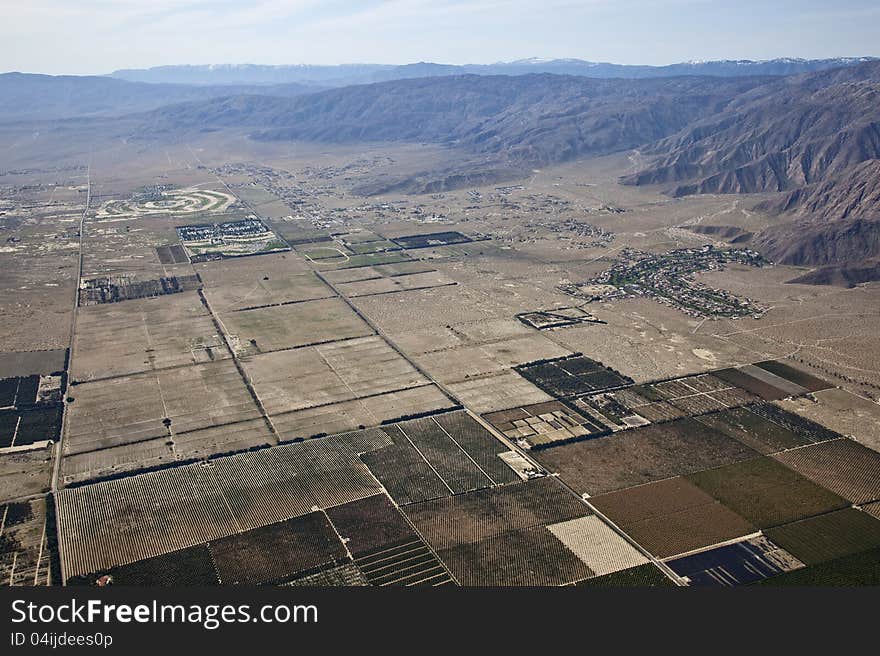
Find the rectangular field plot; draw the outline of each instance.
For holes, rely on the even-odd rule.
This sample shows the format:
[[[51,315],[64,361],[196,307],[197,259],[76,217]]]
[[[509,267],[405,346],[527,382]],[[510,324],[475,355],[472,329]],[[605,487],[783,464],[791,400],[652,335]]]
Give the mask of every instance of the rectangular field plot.
[[[343,587],[366,586],[371,585],[355,563],[351,562],[340,565],[326,568],[318,572],[300,577],[286,584],[290,586],[305,587]]]
[[[752,366],[719,370],[712,372],[715,376],[766,401],[778,400],[794,394],[791,390],[800,390],[800,393],[804,393],[806,389],[795,386],[765,370]]]
[[[784,410],[775,404],[766,403],[752,405],[748,408],[751,412],[786,428],[795,433],[802,439],[810,443],[814,443],[841,438],[840,434],[813,421]]]
[[[193,431],[262,418],[259,411],[232,361],[221,362],[185,367],[81,384],[71,388],[69,394],[75,401],[69,405],[69,428],[65,446],[65,456],[154,439]],[[167,428],[165,419],[171,419]]]
[[[302,253],[318,271],[328,271],[364,267],[371,267],[390,264],[403,263],[411,261],[411,257],[402,251],[358,254],[347,254],[334,246],[331,250],[326,246],[320,249],[316,246],[312,251]]]
[[[309,220],[300,218],[274,218],[270,222],[274,230],[279,234],[291,245],[326,242],[332,241],[329,232],[316,228]]]
[[[67,349],[56,349],[58,350],[15,352],[0,352],[0,378],[5,378],[35,375],[51,375],[64,371],[67,357]]]
[[[419,538],[410,524],[384,493],[330,508],[326,512],[337,533],[345,540],[349,552],[355,557],[376,552],[404,543],[409,543]]]
[[[68,578],[65,585],[78,585],[91,586],[110,583],[115,585],[177,587],[184,586],[197,586],[218,585],[220,581],[209,550],[206,544],[199,545],[97,572]]]
[[[853,394],[843,389],[833,388],[812,393],[812,399],[795,399],[782,401],[778,403],[784,409],[801,417],[819,422],[828,428],[848,436],[874,451],[880,452],[880,405],[868,399]]]
[[[807,565],[812,565],[854,554],[880,547],[880,521],[863,512],[853,508],[847,508],[767,530],[768,537]]]
[[[711,372],[717,377],[766,401],[775,401],[790,395],[784,390],[763,380],[750,375],[742,367],[738,369],[721,369]],[[769,376],[762,376],[762,378],[769,378]]]
[[[64,490],[57,495],[59,526],[59,544],[64,575],[70,577],[99,571],[177,550],[236,532],[238,528],[227,507],[211,470],[191,466],[120,479],[78,488]]]
[[[762,454],[775,453],[784,450],[812,443],[784,426],[751,412],[749,408],[743,407],[697,417],[697,421],[742,443]]]
[[[592,504],[646,550],[660,558],[664,558],[704,548],[729,540],[749,535],[756,531],[754,525],[681,477],[676,477],[591,498]]]
[[[833,385],[785,362],[772,360],[756,363],[755,366],[767,371],[807,390],[813,392],[831,388]]]
[[[403,432],[408,440],[446,484],[454,495],[488,486],[494,483],[481,469],[476,463],[432,417],[417,419],[400,424],[396,427]]]
[[[32,495],[40,494],[49,490],[52,465],[53,446],[47,446],[37,449],[0,453],[0,502]]]
[[[773,576],[801,568],[803,564],[786,551],[773,543],[764,536],[760,536],[675,559],[667,561],[667,565],[677,574],[688,581],[688,585],[707,586],[730,586],[750,584]]]
[[[145,441],[64,456],[61,467],[62,481],[64,485],[76,484],[91,480],[154,467],[172,464],[179,459],[167,438],[156,438]]]
[[[46,499],[42,497],[32,500],[8,504],[0,506],[0,585],[18,586],[52,585],[50,566],[51,555],[47,538],[46,513]]]
[[[52,405],[45,407],[33,407],[29,409],[16,409],[0,410],[0,448],[25,446],[49,440],[58,441],[60,434],[63,409],[60,405]]]
[[[396,427],[390,427],[386,432],[394,444],[376,452],[363,455],[362,460],[383,485],[398,504],[412,503],[452,495],[452,490],[412,444],[403,431]]]
[[[558,446],[533,452],[535,457],[548,470],[559,474],[565,482],[579,492],[594,495],[753,458],[757,455],[752,449],[692,419],[682,420],[615,433],[610,436]]]
[[[800,396],[807,393],[807,389],[764,368],[753,365],[745,365],[739,368],[739,370],[751,377],[782,391],[785,397],[792,396]]]
[[[0,408],[13,408],[33,405],[37,400],[37,394],[41,376],[35,375],[17,376],[8,378],[0,379]]]
[[[844,438],[787,451],[773,456],[778,461],[814,482],[828,489],[855,504],[862,504],[880,499],[880,454],[852,440]]]
[[[296,410],[357,399],[428,384],[427,380],[381,338],[376,335],[322,345],[259,355],[250,358],[244,365],[265,408],[272,417]]]
[[[484,418],[508,438],[528,448],[542,448],[594,437],[608,433],[609,429],[603,425],[593,422],[557,401],[518,407],[508,410],[485,414]]]
[[[17,376],[0,379],[0,436],[0,448],[21,447],[49,441],[58,441],[60,435],[63,409],[61,404],[65,378],[61,375],[37,375]]]
[[[59,539],[64,576],[72,577],[106,570],[308,514],[315,508],[328,508],[378,494],[382,490],[356,454],[386,443],[372,435],[351,434],[266,449],[213,460],[206,464],[193,464],[67,489],[58,493]]]
[[[549,477],[545,477],[525,482],[480,490],[466,494],[446,497],[407,506],[403,510],[431,546],[438,551],[464,544],[475,543],[515,530],[546,526],[589,515],[589,509],[578,499]]]
[[[387,294],[405,291],[421,290],[439,287],[456,285],[457,283],[439,271],[433,270],[431,271],[408,274],[397,274],[390,276],[375,275],[377,276],[354,281],[341,283],[337,283],[337,287],[342,294],[352,298],[357,297]],[[382,267],[375,267],[371,269],[375,271]]]
[[[508,449],[465,412],[454,412],[423,419],[416,419],[383,428],[383,432],[393,441],[393,445],[363,455],[362,459],[398,504],[414,503],[520,480],[519,476],[499,456]]]
[[[558,539],[598,576],[646,564],[650,560],[600,519],[593,515],[551,525],[547,527]]]
[[[532,363],[514,367],[518,373],[552,396],[559,398],[624,386],[634,383],[631,379],[585,356],[572,356],[562,359]]]
[[[397,237],[392,239],[393,242],[401,247],[408,249],[415,249],[451,245],[453,244],[466,243],[474,241],[470,238],[457,231],[446,231],[444,232],[438,232]]]
[[[569,584],[592,576],[592,571],[543,526],[508,531],[477,542],[461,544],[438,552],[439,556],[462,586],[553,586]]]
[[[374,280],[384,278],[392,278],[398,276],[409,276],[415,274],[438,273],[437,269],[428,262],[416,260],[408,260],[402,262],[381,264],[371,267],[361,267],[328,271],[321,274],[323,278],[336,285],[361,281]]]
[[[504,459],[504,455],[509,453],[507,446],[498,440],[477,421],[465,411],[440,414],[432,418],[451,438],[495,484],[517,482],[521,479],[508,465],[508,460]]]
[[[411,416],[451,408],[453,404],[447,396],[434,384],[426,384],[421,386],[364,397],[360,399],[327,404],[284,413],[273,417],[272,421],[282,440],[287,441],[299,438],[303,439],[355,430],[362,426],[375,426],[398,419],[402,416]]]
[[[209,543],[209,549],[219,575],[221,584],[245,584],[249,585],[285,582],[303,573],[331,563],[336,564],[347,559],[346,550],[324,513],[313,512],[303,516],[216,540]]]
[[[355,559],[355,563],[369,584],[376,586],[437,586],[455,583],[448,571],[420,538],[416,537],[414,539],[383,548],[373,552],[359,555]]]
[[[831,586],[880,586],[880,547],[823,562],[767,579],[761,583],[772,585]]]
[[[316,508],[328,508],[378,494],[382,488],[355,454],[379,448],[387,443],[383,436],[361,432],[330,437],[250,452],[213,460],[217,480],[237,525],[245,531],[306,514]]]
[[[312,273],[304,259],[292,253],[285,253],[268,254],[253,258],[234,258],[194,264],[193,268],[199,275],[206,287],[218,291],[223,288],[239,292],[245,288],[252,289],[262,282],[297,280],[296,277]],[[309,285],[303,278],[302,285]],[[234,299],[238,294],[232,294]]]
[[[161,264],[184,264],[189,263],[189,259],[184,248],[179,244],[172,245],[169,245],[156,247],[156,254]]]
[[[201,275],[205,283],[205,294],[213,309],[220,313],[329,298],[334,296],[333,291],[312,272],[300,272],[297,266],[291,266],[291,271],[277,271],[278,267],[261,268],[254,266],[233,273],[229,271],[213,272],[214,267],[222,266],[228,262],[239,264],[241,262],[228,260],[221,263],[211,263],[204,266]],[[263,262],[259,259],[252,264]]]
[[[121,304],[104,304],[84,307],[80,309],[75,340],[75,354],[71,363],[71,380],[80,381],[118,376],[153,370],[229,358],[229,353],[211,318],[196,292],[184,292],[156,298],[131,301]]]
[[[507,370],[502,372],[456,382],[448,383],[447,387],[464,405],[476,412],[481,413],[503,410],[518,404],[525,405],[549,401],[553,398],[511,370]]]
[[[433,350],[413,357],[420,366],[441,382],[460,382],[479,376],[502,372],[536,356],[549,357],[557,357],[564,354],[568,351],[540,333],[513,337],[471,346],[464,345],[452,348]]]
[[[383,432],[393,441],[393,445],[363,455],[362,459],[399,505],[414,503],[519,480],[515,472],[506,465],[500,456],[507,448],[463,411],[428,418],[412,420],[382,428]]]
[[[243,356],[332,342],[374,334],[372,329],[358,317],[344,301],[337,297],[291,304],[277,305],[253,309],[222,313],[220,319],[238,355]]]
[[[670,587],[675,585],[671,579],[652,563],[642,565],[600,576],[585,579],[576,583],[577,586],[600,587]]]
[[[760,528],[764,529],[832,511],[849,505],[844,499],[811,481],[767,456],[688,475],[688,479],[707,493]]]

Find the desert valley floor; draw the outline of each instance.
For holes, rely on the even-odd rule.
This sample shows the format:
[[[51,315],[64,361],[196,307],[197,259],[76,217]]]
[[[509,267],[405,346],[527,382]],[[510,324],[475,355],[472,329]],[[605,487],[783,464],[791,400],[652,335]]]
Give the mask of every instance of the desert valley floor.
[[[437,193],[363,195],[374,181],[455,157],[441,146],[371,144],[343,146],[256,142],[240,134],[208,133],[186,142],[120,141],[79,158],[83,142],[9,128],[0,133],[7,169],[0,173],[0,538],[0,581],[11,584],[564,585],[711,585],[872,582],[880,555],[880,282],[846,287],[792,283],[809,270],[772,264],[748,248],[748,238],[777,219],[755,210],[761,195],[665,196],[659,188],[621,186],[617,180],[640,164],[638,151],[535,170],[528,178]]]

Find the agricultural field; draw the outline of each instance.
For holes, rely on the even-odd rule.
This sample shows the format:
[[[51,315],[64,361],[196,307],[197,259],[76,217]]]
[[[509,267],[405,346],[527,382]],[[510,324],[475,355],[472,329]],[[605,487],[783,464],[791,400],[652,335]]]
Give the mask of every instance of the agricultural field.
[[[841,438],[783,452],[772,456],[778,461],[814,482],[829,490],[838,494],[853,504],[863,504],[880,500],[880,454],[852,440]]]
[[[843,498],[814,483],[770,457],[762,457],[688,475],[688,479],[706,493],[752,522],[757,527],[765,529],[836,510],[849,505]]]
[[[104,379],[150,371],[223,360],[231,357],[215,323],[195,290],[160,297],[81,307],[78,318],[78,327],[71,364],[71,379],[76,383],[97,379]]]
[[[747,404],[758,399],[739,387],[730,384],[711,374],[697,375],[627,387],[615,391],[580,396],[570,402],[613,431],[711,413]]]
[[[576,355],[544,362],[540,361],[515,367],[518,373],[552,396],[559,398],[620,387],[632,384],[632,379],[606,367],[601,363],[584,356]]]
[[[755,205],[720,195],[672,199],[655,190],[617,185],[632,163],[621,155],[536,171],[526,180],[425,193],[372,192],[384,176],[426,169],[449,154],[443,149],[387,144],[287,146],[205,133],[166,148],[96,150],[90,169],[73,162],[42,173],[0,172],[5,245],[0,248],[0,499],[5,515],[0,577],[19,583],[101,585],[519,585],[638,586],[877,582],[880,422],[877,400],[876,283],[845,290],[788,283],[804,271],[783,265],[751,266],[699,225],[755,232],[772,223]],[[711,318],[691,307],[583,283],[621,267],[628,253],[649,264],[722,256],[725,270],[690,271],[685,289],[716,308]],[[572,297],[572,284],[590,297]]]
[[[509,450],[480,424],[464,412],[454,412],[404,422],[381,429],[392,444],[363,455],[362,459],[398,504],[402,505],[450,496],[521,480],[500,456]]]
[[[813,393],[812,399],[792,399],[779,402],[780,407],[811,421],[819,423],[835,431],[849,436],[867,447],[880,452],[880,405],[843,389],[833,388]]]
[[[753,458],[757,455],[752,449],[692,419],[681,420],[625,431],[594,439],[556,446],[534,452],[534,457],[549,471],[559,474],[564,481],[579,493],[592,496]]]
[[[671,587],[675,585],[670,577],[654,565],[649,563],[611,573],[582,580],[573,584],[578,586],[619,588],[628,587]]]
[[[61,528],[59,537],[63,575],[67,578],[90,574],[225,538],[243,531],[260,528],[309,514],[316,508],[325,509],[378,494],[382,489],[356,455],[388,444],[382,435],[350,434],[213,459],[207,465],[196,463],[66,489],[56,495]],[[167,519],[157,522],[157,513]]]
[[[62,465],[64,476],[71,482],[188,458],[231,451],[276,442],[235,366],[228,360],[161,370],[95,381],[72,386],[69,391],[68,426]]]
[[[51,488],[51,476],[56,447],[51,445],[37,447],[24,450],[13,450],[5,449],[0,452],[0,501],[7,501],[35,496],[48,492]]]
[[[348,430],[361,426],[374,426],[386,421],[408,415],[414,415],[452,406],[451,400],[437,388],[386,342],[377,335],[334,341],[328,343],[250,356],[243,364],[243,369],[282,440]],[[303,427],[325,429],[303,434]]]
[[[551,531],[550,526],[588,514],[587,509],[574,497],[568,494],[549,477],[410,505],[404,511],[461,585],[550,585],[568,583],[591,576],[595,573]]]
[[[0,449],[15,449],[57,441],[60,435],[63,408],[62,401],[65,385],[65,375],[61,372],[54,375],[44,376],[36,375],[22,376],[0,379]]]
[[[52,561],[53,557],[49,544],[49,534],[55,529],[47,523],[47,498],[41,496],[23,502],[0,504],[0,585],[11,586],[40,586],[51,585],[53,581]]]
[[[629,535],[649,552],[659,558],[665,558],[705,548],[726,541],[744,537],[757,532],[757,528],[747,519],[717,501],[684,478],[675,477],[590,498],[590,503]]]
[[[845,508],[840,510],[805,519],[767,530],[767,535],[776,543],[809,566],[826,562],[875,549],[880,545],[880,521],[866,513],[853,508]]]
[[[337,298],[328,298],[259,308],[248,308],[226,313],[218,313],[219,318],[237,355],[245,357],[249,355],[299,348],[321,344],[336,343],[349,339],[373,335],[373,330],[354,313],[347,304]]]
[[[241,259],[235,258],[200,264],[194,267],[203,282],[205,295],[214,310],[221,313],[329,298],[334,296],[334,292],[303,264],[286,254],[264,256],[254,259]]]

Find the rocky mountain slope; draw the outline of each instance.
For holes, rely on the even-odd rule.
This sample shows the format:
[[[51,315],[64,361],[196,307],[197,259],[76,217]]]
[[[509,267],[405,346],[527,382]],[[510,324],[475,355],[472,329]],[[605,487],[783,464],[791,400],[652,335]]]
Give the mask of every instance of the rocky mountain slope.
[[[704,193],[745,193],[792,190],[829,179],[866,160],[880,158],[880,63],[874,62],[853,67],[782,79],[744,93],[715,116],[699,121],[680,132],[648,147],[644,153],[656,159],[650,167],[624,179],[625,184],[671,184],[671,193],[676,196]]]
[[[795,219],[770,228],[755,237],[753,244],[772,260],[786,264],[831,267],[803,280],[846,284],[873,278],[878,268],[871,259],[880,255],[880,63],[872,62],[856,66],[777,80],[742,94],[716,115],[700,121],[641,150],[653,162],[643,170],[622,180],[628,184],[662,184],[672,196],[712,193],[778,192],[777,196],[759,205],[758,210]]]
[[[843,173],[816,183],[803,186],[781,195],[777,198],[759,205],[758,209],[775,214],[787,213],[799,218],[811,218],[823,221],[831,221],[841,219],[868,219],[880,217],[880,159],[869,159],[846,169]]]
[[[643,80],[605,80],[543,74],[522,76],[465,76],[403,80],[336,89],[289,99],[257,96],[234,97],[167,107],[143,116],[141,134],[146,137],[219,127],[250,127],[253,138],[265,140],[301,140],[338,143],[362,141],[427,142],[454,145],[467,153],[491,156],[489,166],[534,166],[571,160],[578,157],[628,149],[669,135],[697,120],[721,112],[732,99],[766,83],[767,78],[705,78],[693,77]]]

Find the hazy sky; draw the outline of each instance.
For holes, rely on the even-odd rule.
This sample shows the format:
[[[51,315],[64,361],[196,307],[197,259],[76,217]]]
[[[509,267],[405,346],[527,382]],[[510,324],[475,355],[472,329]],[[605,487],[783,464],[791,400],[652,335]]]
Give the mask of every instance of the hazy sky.
[[[2,20],[0,24],[0,70],[53,73],[106,73],[119,68],[138,68],[169,64],[248,63],[270,64],[400,63],[427,61],[446,63],[486,63],[530,57],[572,58],[633,64],[662,64],[695,59],[764,59],[785,56],[815,58],[880,54],[880,4],[875,0],[744,0],[734,1],[688,0],[387,0],[2,0]]]

